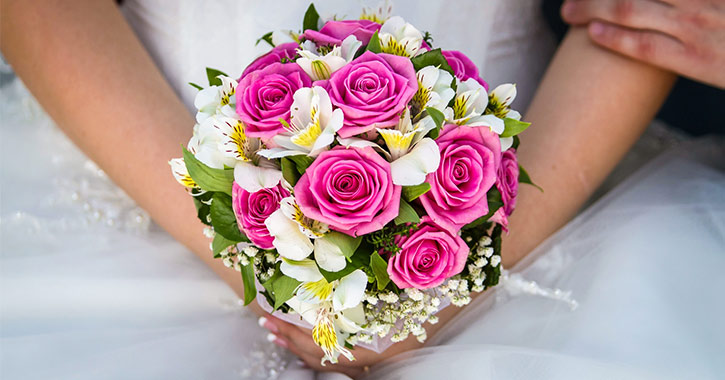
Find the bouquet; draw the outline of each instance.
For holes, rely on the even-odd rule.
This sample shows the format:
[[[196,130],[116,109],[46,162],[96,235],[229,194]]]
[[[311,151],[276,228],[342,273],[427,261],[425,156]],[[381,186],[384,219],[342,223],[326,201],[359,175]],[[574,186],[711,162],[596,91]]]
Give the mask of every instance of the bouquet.
[[[390,17],[390,9],[366,10],[360,19],[322,20],[312,4],[305,13],[302,32],[269,32],[257,42],[271,44],[271,50],[247,66],[238,79],[208,68],[209,87],[200,89],[195,99],[197,125],[182,157],[169,161],[174,175],[193,198],[215,256],[242,274],[245,305],[261,295],[260,303],[270,311],[312,328],[312,337],[325,353],[323,361],[336,362],[340,354],[354,360],[350,349],[357,344],[380,350],[411,335],[422,341],[426,338],[425,323],[436,323],[436,312],[450,304],[461,306],[470,302],[472,292],[480,292],[497,284],[501,268],[501,235],[515,206],[518,184],[532,181],[517,163],[518,135],[529,126],[510,106],[517,93],[514,84],[502,84],[491,91],[470,59],[461,52],[435,49],[431,37],[398,17]]]

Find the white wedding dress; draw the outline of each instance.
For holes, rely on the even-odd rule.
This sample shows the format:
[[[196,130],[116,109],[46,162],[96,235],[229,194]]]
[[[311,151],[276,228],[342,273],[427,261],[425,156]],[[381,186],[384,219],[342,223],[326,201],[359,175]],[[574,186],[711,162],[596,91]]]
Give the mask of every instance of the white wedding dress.
[[[235,294],[191,253],[157,227],[57,130],[16,80],[2,85],[0,164],[0,379],[292,379],[335,378],[299,368],[289,354],[267,342],[253,315],[242,308]],[[393,359],[371,370],[371,379],[567,379],[722,378],[725,374],[725,329],[722,325],[725,257],[725,179],[722,141],[709,140],[687,143],[660,157],[619,185],[541,246],[509,274],[503,285],[471,305],[425,348]],[[299,27],[307,2],[202,1],[128,0],[123,5],[124,14],[184,102],[191,108],[195,91],[186,82],[204,83],[207,65],[236,76],[262,49],[249,53],[256,39],[269,30]],[[538,0],[395,1],[395,12],[434,36],[436,45],[468,52],[491,84],[516,81],[520,92],[516,109],[525,109],[555,45],[539,15]],[[319,13],[358,16],[361,7],[377,3],[315,1]]]

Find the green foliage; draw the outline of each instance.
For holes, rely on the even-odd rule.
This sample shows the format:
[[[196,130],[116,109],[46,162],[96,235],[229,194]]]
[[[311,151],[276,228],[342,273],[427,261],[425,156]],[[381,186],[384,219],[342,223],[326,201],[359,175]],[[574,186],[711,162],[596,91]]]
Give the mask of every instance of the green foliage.
[[[528,128],[532,123],[524,122],[511,118],[504,118],[505,128],[500,137],[512,137],[519,134]]]
[[[517,150],[520,144],[520,140],[518,136],[514,136],[513,139],[513,143],[512,148]]]
[[[463,229],[470,229],[477,228],[486,223],[493,215],[499,208],[503,206],[502,196],[498,189],[494,186],[488,191],[487,196],[488,208],[489,210],[487,214],[464,226]]]
[[[279,309],[286,301],[293,297],[297,288],[301,283],[301,282],[293,278],[287,276],[281,275],[272,283],[272,290],[275,301],[273,306],[275,310]]]
[[[389,276],[387,272],[387,262],[380,256],[378,252],[374,252],[370,257],[370,267],[376,280],[378,290],[384,289],[390,281]]]
[[[222,192],[231,196],[232,185],[234,178],[233,169],[218,169],[209,167],[196,159],[193,154],[182,146],[184,162],[189,173],[196,184],[202,189],[206,191],[217,192]]]
[[[302,29],[303,31],[308,30],[313,30],[318,31],[318,24],[320,16],[316,10],[314,5],[312,2],[306,11],[303,20],[303,24]]]
[[[250,263],[245,266],[241,266],[241,274],[243,282],[244,290],[244,305],[246,306],[254,300],[256,296],[256,288],[255,281],[254,264]]]
[[[294,162],[297,171],[300,175],[304,174],[307,168],[314,162],[314,158],[306,155],[294,155],[292,156],[287,156],[288,159]]]
[[[249,241],[245,235],[241,232],[232,208],[232,198],[224,193],[217,192],[213,196],[210,208],[210,213],[212,221],[212,225],[216,233],[224,236],[225,238],[234,242],[247,242]]]
[[[291,185],[294,186],[297,182],[301,176],[301,175],[297,169],[297,164],[288,157],[282,157],[281,160],[281,170],[283,174],[283,178]]]
[[[413,226],[403,225],[389,225],[378,231],[373,232],[365,236],[365,241],[371,245],[373,251],[381,251],[393,253],[397,253],[400,249],[400,248],[395,241],[396,236],[401,235],[407,235],[418,226],[414,224]]]
[[[408,223],[412,223],[416,224],[420,222],[420,218],[414,208],[407,202],[403,199],[400,200],[399,212],[398,216],[394,220],[395,225],[400,225]]]
[[[381,53],[382,50],[379,39],[379,38],[377,30],[371,37],[371,38],[365,50],[374,53]]]
[[[429,51],[412,58],[411,60],[416,71],[416,72],[427,66],[434,66],[440,69],[444,70],[448,72],[455,78],[455,73],[443,55],[440,48]]]
[[[529,175],[525,169],[520,165],[519,166],[519,175],[518,179],[519,183],[523,183],[531,185],[535,187],[541,191],[542,192],[544,191],[541,187],[535,184],[531,179]]]
[[[193,87],[198,90],[202,90],[204,88],[199,85],[192,82],[189,82],[187,83]]]
[[[423,182],[422,184],[411,186],[403,186],[401,194],[403,200],[408,201],[406,202],[411,202],[427,192],[431,189],[431,185],[427,182]]]
[[[197,215],[199,220],[206,225],[211,226],[210,207],[211,200],[214,192],[204,192],[199,195],[200,190],[194,188],[192,191],[193,198],[197,211]]]
[[[436,127],[429,132],[427,136],[433,139],[438,138],[441,129],[445,121],[445,115],[439,110],[431,107],[427,107],[426,110],[431,117],[435,123]]]
[[[259,43],[263,41],[268,43],[271,47],[274,47],[275,46],[272,40],[272,36],[273,32],[270,31],[262,36],[256,40],[255,45],[255,46],[259,44]]]
[[[433,40],[434,40],[430,32],[427,31],[423,33],[423,40],[427,43],[429,47],[432,47],[433,45]]]
[[[221,234],[217,233],[214,237],[212,244],[212,249],[214,258],[221,258],[220,252],[231,246],[237,244],[234,241],[227,239]]]
[[[373,251],[372,247],[363,238],[362,242],[355,251],[355,253],[348,259],[348,263],[345,268],[337,272],[330,272],[318,267],[318,268],[325,279],[329,282],[337,280],[346,276],[357,269],[364,268],[369,264],[371,255]]]
[[[207,66],[206,70],[207,78],[210,86],[221,86],[222,84],[221,80],[217,77],[220,75],[226,76],[228,75],[223,72],[215,69],[209,68]]]
[[[326,234],[324,238],[335,245],[340,248],[343,255],[347,258],[351,258],[361,244],[362,240],[362,236],[354,237],[350,236],[346,234],[335,231],[331,231]]]

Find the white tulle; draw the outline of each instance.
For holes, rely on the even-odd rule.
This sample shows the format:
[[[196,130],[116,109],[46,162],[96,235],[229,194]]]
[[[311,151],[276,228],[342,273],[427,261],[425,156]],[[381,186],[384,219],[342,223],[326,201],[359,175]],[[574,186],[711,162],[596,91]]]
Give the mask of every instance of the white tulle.
[[[235,294],[196,257],[156,227],[141,210],[57,130],[17,82],[9,83],[3,62],[0,157],[0,377],[4,379],[158,379],[341,379],[340,374],[315,374],[296,365],[292,356],[268,342],[253,316],[241,306]],[[722,171],[684,156],[669,156],[637,175],[580,216],[531,255],[528,261],[513,269],[500,289],[483,297],[429,342],[430,346],[371,369],[372,379],[410,379],[673,378],[717,378],[725,369],[717,364],[723,353],[723,291],[725,187]],[[259,36],[273,29],[297,28],[308,2],[206,1],[125,0],[122,11],[191,112],[195,91],[187,82],[204,83],[207,65],[236,76],[264,48],[262,43],[253,54],[247,50]],[[553,50],[553,41],[540,17],[538,0],[466,0],[457,2],[396,0],[395,12],[417,27],[432,32],[436,44],[468,53],[491,85],[517,81],[516,109],[525,109]],[[375,6],[377,1],[315,1],[320,14],[357,16],[362,6]],[[723,157],[709,154],[722,164]]]

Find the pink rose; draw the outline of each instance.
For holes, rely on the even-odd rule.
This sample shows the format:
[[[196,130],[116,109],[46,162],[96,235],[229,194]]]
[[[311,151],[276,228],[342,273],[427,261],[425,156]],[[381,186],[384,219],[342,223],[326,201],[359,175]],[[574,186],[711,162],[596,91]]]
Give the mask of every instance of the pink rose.
[[[387,272],[391,280],[400,288],[428,289],[441,285],[445,280],[461,272],[465,266],[469,252],[468,246],[457,234],[436,224],[428,217],[423,217],[418,229],[410,235],[401,239],[400,252],[391,256],[388,261]]]
[[[249,193],[234,181],[232,192],[232,205],[237,221],[246,235],[255,246],[264,249],[273,249],[273,238],[270,234],[264,222],[272,213],[279,209],[281,200],[291,194],[279,184],[276,187],[263,189],[254,193]]]
[[[488,91],[489,86],[479,75],[478,67],[465,55],[459,51],[442,51],[442,53],[453,70],[456,76],[459,80],[464,81],[470,78],[474,78],[478,82]]]
[[[281,44],[275,47],[267,53],[254,60],[243,72],[239,80],[240,80],[250,73],[264,68],[274,63],[280,63],[284,60],[293,60],[296,55],[296,51],[299,47],[298,43],[291,42],[289,43]]]
[[[419,198],[429,216],[438,224],[452,231],[457,231],[461,227],[488,213],[487,192],[496,182],[496,174],[500,164],[501,152],[499,137],[487,127],[472,127],[449,124],[444,127],[436,142],[439,146],[441,157],[439,168],[433,173],[428,174],[426,180],[431,186],[431,190]]]
[[[329,94],[333,105],[341,109],[344,114],[344,124],[338,133],[341,137],[346,138],[378,128],[384,128],[393,126],[397,124],[401,115],[417,90],[418,84],[415,71],[411,62],[408,58],[388,54],[375,54],[368,51],[339,70],[333,73],[327,84]]]
[[[397,186],[392,183],[390,164],[369,147],[359,148],[346,148],[339,146],[331,150],[321,153],[305,172],[294,187],[296,200],[304,214],[313,219],[329,224],[331,228],[352,236],[360,236],[380,229],[398,215],[401,190],[401,186]]]
[[[251,137],[271,138],[285,129],[279,119],[289,122],[290,114],[290,107],[293,102],[293,94],[298,88],[310,86],[312,82],[309,76],[296,64],[288,64],[274,63],[264,68],[253,72],[242,78],[237,87],[236,94],[236,111],[246,126],[246,134]]]
[[[354,35],[364,45],[368,44],[373,34],[381,28],[380,24],[367,20],[344,20],[340,21],[328,21],[319,31],[309,30],[304,31],[301,37],[314,42],[319,46],[326,45],[340,45],[347,36]]]
[[[497,210],[491,218],[491,221],[501,224],[507,230],[508,222],[507,218],[512,214],[515,207],[518,190],[518,186],[519,168],[515,149],[510,149],[502,154],[501,164],[497,175],[496,186],[502,196],[503,206]]]

